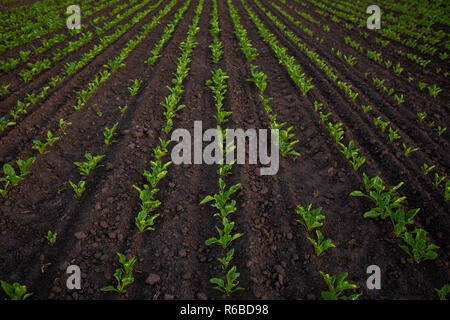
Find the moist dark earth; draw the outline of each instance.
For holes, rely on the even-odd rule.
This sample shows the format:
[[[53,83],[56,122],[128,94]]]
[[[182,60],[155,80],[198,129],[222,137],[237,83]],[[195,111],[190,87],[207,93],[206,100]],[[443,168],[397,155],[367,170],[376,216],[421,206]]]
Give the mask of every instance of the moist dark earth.
[[[435,164],[440,175],[447,175],[450,162],[448,131],[440,136],[425,123],[418,123],[416,113],[426,110],[429,118],[444,127],[449,125],[449,81],[429,71],[437,67],[449,72],[448,64],[433,56],[428,70],[394,54],[394,49],[406,48],[392,40],[392,50],[381,50],[371,34],[367,39],[360,36],[358,27],[350,30],[319,15],[311,3],[304,7],[293,1],[287,2],[332,28],[329,33],[298,15],[279,1],[274,2],[323,39],[323,43],[306,35],[265,0],[260,3],[335,69],[340,79],[352,84],[358,95],[356,102],[350,101],[339,87],[268,19],[252,0],[245,1],[299,64],[315,86],[306,97],[302,95],[267,43],[262,40],[240,1],[232,0],[249,38],[259,54],[254,62],[268,77],[266,95],[273,98],[271,105],[280,122],[287,122],[300,142],[294,147],[302,156],[295,158],[280,158],[280,168],[275,176],[261,176],[257,165],[235,165],[226,185],[243,184],[236,197],[235,231],[245,234],[233,243],[240,284],[246,290],[233,293],[231,299],[321,299],[321,292],[327,289],[319,270],[334,275],[348,271],[348,280],[360,286],[361,299],[438,299],[434,290],[449,282],[449,204],[445,201],[442,190],[433,185],[433,174],[424,175],[421,170],[422,163]],[[198,204],[204,197],[218,190],[217,165],[170,165],[167,176],[158,185],[161,204],[154,231],[137,233],[135,218],[140,209],[138,193],[131,186],[145,183],[142,173],[147,169],[159,137],[171,139],[160,130],[166,125],[161,103],[167,95],[180,52],[177,47],[185,38],[198,1],[193,0],[154,67],[143,64],[162,35],[164,28],[184,2],[180,1],[127,57],[124,67],[115,72],[90,99],[80,112],[71,107],[77,103],[74,91],[85,88],[106,62],[117,55],[130,39],[166,5],[167,1],[128,31],[90,63],[55,88],[51,88],[47,97],[32,107],[17,123],[0,134],[0,164],[37,156],[29,175],[0,200],[0,280],[23,283],[36,299],[228,299],[213,288],[208,279],[223,274],[217,259],[222,251],[205,245],[205,240],[215,235],[217,220],[212,207]],[[211,71],[220,66],[228,75],[225,107],[232,112],[227,128],[269,128],[269,120],[259,99],[256,87],[245,79],[250,77],[250,66],[240,49],[226,1],[218,1],[220,33],[225,55],[217,66],[212,62],[210,26],[211,1],[205,1],[188,76],[185,81],[181,103],[187,105],[174,120],[174,128],[186,128],[193,134],[194,122],[201,120],[204,128],[214,128],[216,124],[214,99],[205,83],[211,76]],[[405,207],[421,209],[415,220],[415,227],[427,229],[429,241],[439,246],[437,259],[417,264],[402,250],[390,224],[380,220],[365,219],[362,215],[373,207],[370,200],[348,196],[354,190],[363,190],[362,171],[370,177],[379,175],[387,186],[405,182],[399,193],[407,197]],[[97,42],[97,37],[91,43],[68,56],[24,86],[17,73],[0,74],[1,83],[12,83],[12,92],[0,98],[0,117],[8,114],[16,100],[41,87],[69,61],[75,60]],[[314,100],[323,103],[324,113],[332,111],[333,121],[342,123],[346,139],[356,141],[367,161],[360,170],[354,171],[341,152],[313,107]],[[297,204],[322,207],[325,220],[321,230],[336,246],[317,258],[295,211]],[[100,292],[101,287],[114,283],[113,273],[119,267],[116,251],[137,259],[133,273],[135,280],[124,295]],[[85,152],[105,155],[102,164],[87,180],[87,189],[81,199],[76,199],[68,181],[78,181],[79,173],[73,162],[83,161]],[[405,143],[421,149],[408,158],[400,145],[389,142],[389,137],[374,125],[372,117],[362,112],[360,105],[373,105],[375,111],[397,128]],[[348,35],[367,49],[380,50],[385,58],[401,63],[406,72],[399,77],[346,45],[343,38]],[[62,118],[72,124],[46,155],[31,149],[33,139],[43,140],[47,130],[58,132],[57,122]],[[399,106],[372,83],[366,72],[386,80],[384,84],[407,96],[406,102]],[[82,272],[82,290],[70,290],[66,288],[67,266],[79,265]],[[435,83],[444,90],[434,99],[406,80],[409,75],[427,83]],[[367,268],[370,264],[381,267],[381,290],[367,290]],[[119,120],[117,142],[108,147],[104,144],[103,129],[114,125]],[[354,55],[359,62],[352,68],[330,51],[331,47]],[[127,88],[136,77],[144,80],[136,96],[130,96]],[[49,229],[59,234],[52,247],[44,237]],[[93,15],[90,19],[108,13],[106,9]],[[117,107],[129,105],[122,116]],[[8,57],[7,51],[0,59]]]

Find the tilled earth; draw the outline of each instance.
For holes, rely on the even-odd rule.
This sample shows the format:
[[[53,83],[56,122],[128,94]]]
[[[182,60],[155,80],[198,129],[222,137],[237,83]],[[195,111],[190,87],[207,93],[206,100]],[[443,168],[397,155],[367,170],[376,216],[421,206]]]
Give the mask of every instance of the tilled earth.
[[[425,124],[416,122],[416,113],[423,110],[443,124],[448,124],[449,83],[425,72],[407,59],[397,61],[423,81],[436,84],[445,90],[435,99],[431,99],[411,84],[383,69],[363,55],[358,56],[358,63],[352,68],[330,51],[330,47],[347,51],[343,38],[348,35],[369,49],[374,43],[359,37],[359,32],[334,23],[332,32],[326,33],[318,26],[305,20],[303,24],[325,40],[322,44],[298,31],[298,36],[334,68],[341,79],[353,84],[361,103],[371,105],[385,119],[396,125],[404,141],[421,149],[412,157],[405,157],[400,146],[395,146],[373,123],[372,118],[362,112],[359,105],[348,100],[342,91],[249,0],[248,4],[296,59],[315,86],[306,97],[301,95],[266,43],[262,41],[240,2],[235,0],[233,4],[240,14],[242,23],[259,55],[254,63],[269,77],[266,95],[273,98],[271,104],[280,121],[293,125],[299,158],[280,158],[280,169],[275,176],[261,176],[256,165],[236,165],[226,184],[243,183],[236,198],[238,210],[233,215],[237,231],[245,235],[234,242],[236,269],[241,273],[240,282],[245,289],[232,295],[236,299],[318,299],[326,286],[318,270],[331,274],[349,272],[349,281],[361,285],[362,299],[436,299],[434,288],[440,288],[449,281],[448,251],[449,209],[442,192],[433,186],[433,175],[423,175],[420,168],[423,163],[434,163],[445,176],[450,162],[448,133],[439,136]],[[0,136],[0,164],[36,155],[31,149],[33,139],[42,139],[48,129],[55,133],[60,118],[73,123],[48,154],[38,156],[29,176],[0,200],[0,279],[25,284],[35,299],[224,299],[208,281],[222,272],[216,259],[221,251],[205,245],[205,240],[214,235],[217,222],[212,208],[198,203],[207,195],[218,189],[216,166],[200,165],[172,165],[159,186],[158,198],[162,203],[154,231],[139,234],[133,221],[139,209],[139,196],[132,186],[144,183],[142,172],[147,169],[159,137],[169,138],[160,131],[166,125],[160,103],[170,93],[167,89],[176,67],[179,43],[185,40],[197,2],[193,0],[154,67],[143,64],[175,13],[185,3],[180,1],[152,32],[130,54],[125,63],[92,97],[80,113],[71,108],[77,101],[72,91],[84,88],[106,62],[114,56],[159,9],[129,30],[110,47],[59,87],[50,89],[48,97],[31,109],[14,127],[6,129]],[[387,186],[405,182],[399,193],[407,197],[407,208],[421,208],[415,224],[428,230],[430,241],[440,246],[438,259],[417,264],[402,251],[390,225],[384,221],[364,219],[362,214],[371,208],[369,200],[349,196],[350,191],[362,189],[362,172],[354,172],[312,107],[317,100],[342,124],[347,139],[357,141],[366,160],[363,170],[370,176],[379,175]],[[245,80],[250,76],[250,63],[246,62],[235,36],[226,1],[219,1],[219,25],[225,54],[219,66],[229,75],[225,106],[232,114],[228,128],[268,128],[269,122],[254,86]],[[214,101],[205,83],[216,66],[211,62],[210,1],[206,1],[199,23],[200,29],[181,103],[186,105],[174,121],[174,128],[186,128],[193,134],[194,121],[201,120],[204,129],[216,126]],[[337,245],[320,257],[315,256],[304,229],[297,223],[296,205],[309,203],[322,208],[326,218],[321,231]],[[102,293],[99,289],[113,282],[113,274],[118,264],[117,251],[136,257],[135,281],[123,296]],[[68,180],[78,181],[79,175],[73,162],[82,160],[86,152],[105,155],[102,165],[87,181],[87,189],[81,199],[75,199]],[[0,117],[7,112],[15,100],[46,82],[64,65],[64,61],[0,101]],[[387,85],[408,96],[408,103],[397,106],[374,87],[371,80],[363,75],[368,71],[388,81]],[[82,273],[82,289],[73,291],[66,289],[66,267],[72,264],[80,266]],[[374,263],[382,269],[382,290],[368,290],[366,268]],[[118,142],[106,148],[102,131],[120,120]],[[127,89],[131,79],[141,78],[143,83],[137,95],[131,98]],[[261,3],[292,30],[296,28],[266,1]],[[44,237],[49,229],[58,233],[56,244],[50,246]],[[321,20],[311,4],[306,9],[293,2],[294,6]],[[10,74],[0,76],[0,81],[20,83]],[[65,58],[71,61],[88,49],[83,49]],[[122,117],[117,107],[128,104],[128,111]],[[383,56],[389,58],[391,53],[383,50]]]

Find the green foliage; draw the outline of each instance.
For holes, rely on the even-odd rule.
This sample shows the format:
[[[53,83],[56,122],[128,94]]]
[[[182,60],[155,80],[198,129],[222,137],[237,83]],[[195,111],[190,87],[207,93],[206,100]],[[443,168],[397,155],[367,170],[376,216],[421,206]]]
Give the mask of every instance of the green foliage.
[[[117,283],[116,287],[112,286],[112,285],[101,288],[101,291],[106,292],[112,291],[121,294],[125,293],[125,287],[133,283],[134,279],[132,275],[133,267],[137,259],[134,257],[127,261],[126,257],[123,254],[116,252],[119,257],[119,261],[122,267],[115,270],[114,277],[116,279]]]
[[[345,280],[349,274],[347,272],[343,272],[337,276],[331,276],[321,271],[319,272],[323,277],[327,285],[329,290],[321,293],[324,300],[356,300],[363,293],[358,293],[347,296],[343,295],[344,290],[354,290],[360,287],[354,284],[351,284]]]
[[[225,294],[229,296],[234,292],[242,290],[245,288],[239,287],[239,281],[236,280],[240,275],[241,274],[236,272],[236,266],[233,266],[228,272],[226,276],[226,282],[222,279],[218,278],[214,278],[210,279],[210,282],[217,285],[214,289],[218,290]]]
[[[334,248],[336,246],[332,243],[331,239],[324,240],[324,237],[320,230],[316,230],[317,241],[309,237],[308,236],[308,240],[314,245],[315,251],[316,256],[320,256],[326,249],[330,248]]]
[[[433,251],[439,249],[439,247],[433,244],[427,244],[427,240],[426,238],[427,232],[422,229],[416,229],[411,232],[405,232],[403,235],[403,239],[407,245],[401,245],[400,247],[418,263],[425,260],[432,260],[436,259],[437,253]]]
[[[34,293],[26,293],[26,286],[20,284],[16,282],[12,284],[12,285],[2,280],[0,280],[1,287],[2,287],[5,293],[6,293],[10,300],[24,300],[26,299]]]
[[[321,214],[322,208],[322,207],[317,208],[315,209],[311,209],[313,204],[309,204],[306,208],[300,205],[297,206],[296,213],[302,218],[297,220],[296,221],[305,227],[308,232],[309,232],[315,228],[321,227],[324,224],[319,221],[325,219],[325,216]]]

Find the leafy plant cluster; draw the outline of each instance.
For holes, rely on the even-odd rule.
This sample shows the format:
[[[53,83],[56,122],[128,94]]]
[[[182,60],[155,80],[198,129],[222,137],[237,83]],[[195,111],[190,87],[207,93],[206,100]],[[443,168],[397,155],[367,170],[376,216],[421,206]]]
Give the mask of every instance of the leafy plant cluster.
[[[81,176],[83,178],[76,184],[69,180],[69,183],[73,189],[77,198],[81,198],[82,194],[86,189],[85,185],[87,181],[82,179],[87,179],[87,178],[95,168],[100,167],[99,163],[104,157],[104,155],[94,156],[88,152],[84,155],[87,161],[83,162],[73,162],[77,166]]]
[[[151,56],[144,62],[150,66],[154,65],[157,60],[161,57],[160,52],[164,46],[171,38],[174,31],[180,20],[182,20],[185,13],[190,4],[190,0],[188,0],[177,12],[174,17],[174,20],[169,23],[164,29],[164,32],[161,38],[152,50],[151,52]]]
[[[156,188],[157,184],[166,176],[168,167],[172,162],[163,163],[161,159],[168,151],[168,146],[172,140],[165,140],[159,137],[159,144],[153,150],[153,156],[155,160],[150,162],[151,166],[151,170],[145,170],[143,175],[146,179],[147,183],[140,187],[133,185],[134,189],[138,191],[141,202],[141,209],[134,221],[140,233],[147,231],[154,230],[154,221],[160,215],[154,212],[162,203],[154,198],[159,190]],[[172,128],[172,118],[176,116],[176,112],[184,108],[184,105],[178,105],[183,91],[183,82],[190,72],[188,66],[191,61],[190,57],[197,43],[195,40],[199,30],[198,25],[200,16],[203,9],[204,0],[200,0],[198,5],[195,11],[195,15],[188,30],[186,40],[179,45],[181,53],[178,59],[177,69],[172,79],[173,87],[167,86],[170,93],[161,104],[166,110],[164,114],[167,120],[166,126],[162,131],[169,135]],[[180,18],[185,10],[178,12]]]
[[[218,236],[207,239],[204,243],[208,246],[215,244],[221,247],[225,255],[224,257],[219,257],[218,260],[225,275],[225,279],[219,278],[213,278],[209,280],[213,285],[217,285],[213,288],[229,296],[236,291],[245,290],[239,284],[238,278],[241,275],[236,271],[237,267],[230,264],[234,257],[235,249],[229,247],[233,241],[243,236],[241,233],[232,233],[235,225],[229,218],[231,214],[237,211],[236,202],[232,197],[241,187],[240,183],[233,185],[227,189],[224,177],[231,174],[232,167],[236,161],[229,164],[224,163],[227,153],[234,151],[235,146],[229,145],[224,146],[224,139],[227,129],[221,129],[221,126],[228,121],[227,117],[231,115],[231,112],[225,111],[223,103],[225,96],[227,86],[225,80],[229,78],[221,68],[212,71],[212,77],[205,83],[212,92],[217,113],[215,117],[217,121],[217,126],[221,133],[220,137],[219,146],[222,153],[222,159],[219,164],[219,190],[216,194],[207,196],[199,203],[202,205],[212,201],[211,206],[217,210],[214,214],[222,223],[222,227],[215,226]]]
[[[395,235],[403,240],[406,245],[400,245],[401,248],[417,262],[428,260],[434,260],[437,256],[436,249],[440,248],[433,244],[428,244],[426,237],[427,233],[425,230],[418,228],[410,232],[407,227],[414,224],[414,218],[420,210],[420,208],[407,211],[403,208],[403,203],[406,199],[405,195],[402,197],[398,196],[397,191],[403,184],[402,182],[395,186],[387,187],[383,185],[382,179],[379,177],[369,178],[364,172],[363,179],[365,189],[365,193],[361,191],[354,191],[350,193],[351,196],[360,197],[365,197],[371,200],[375,206],[364,214],[364,218],[380,218],[383,220],[389,218],[393,226]]]
[[[232,4],[231,0],[227,0],[230,16],[232,20],[234,27],[234,32],[239,42],[240,47],[246,58],[248,62],[255,60],[258,55],[257,49],[253,47],[250,40],[248,38],[246,29],[241,25],[239,15],[237,11]]]
[[[301,72],[301,67],[297,64],[295,59],[293,56],[289,56],[286,52],[287,51],[286,47],[279,45],[275,35],[271,33],[264,25],[256,14],[249,8],[245,2],[241,0],[242,3],[248,14],[248,15],[257,28],[260,36],[263,40],[269,44],[276,57],[279,59],[279,63],[284,66],[287,71],[289,75],[296,85],[300,90],[304,96],[314,87],[311,83],[312,78],[307,79],[306,75]],[[284,30],[286,27],[277,20],[275,16],[272,16],[275,23]],[[255,3],[260,5],[259,1],[255,1]],[[263,7],[266,13],[268,13],[266,9]]]
[[[300,156],[300,154],[294,150],[293,146],[300,141],[292,139],[296,135],[290,131],[294,128],[291,126],[287,129],[283,129],[287,122],[281,123],[277,123],[277,115],[273,111],[269,104],[272,98],[264,98],[264,92],[267,86],[267,76],[261,71],[257,71],[257,66],[251,64],[251,73],[252,77],[246,80],[255,84],[259,91],[259,96],[260,100],[263,105],[270,122],[270,130],[278,130],[279,145],[280,151],[283,157],[285,157],[289,155],[294,156]]]

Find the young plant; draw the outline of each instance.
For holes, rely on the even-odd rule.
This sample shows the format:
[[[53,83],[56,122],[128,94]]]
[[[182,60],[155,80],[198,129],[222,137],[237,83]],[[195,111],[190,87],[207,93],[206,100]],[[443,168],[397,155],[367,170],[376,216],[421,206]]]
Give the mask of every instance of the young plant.
[[[318,101],[314,101],[314,108],[315,112],[319,112],[321,109],[323,105],[323,103],[319,103]]]
[[[135,224],[137,227],[140,233],[147,231],[155,230],[152,226],[154,225],[154,221],[159,215],[160,214],[156,214],[149,216],[149,213],[145,210],[141,210],[138,214],[138,215],[135,219]]]
[[[387,189],[383,184],[381,178],[377,176],[373,178],[369,178],[364,172],[363,174],[363,180],[367,195],[360,191],[354,191],[350,193],[350,196],[365,197],[369,198],[375,203],[376,207],[365,213],[364,216],[366,218],[375,218],[379,217],[384,220],[386,218],[392,216],[393,210],[399,208],[406,197],[397,197],[396,191],[404,184],[401,182],[396,186],[392,186]]]
[[[128,87],[128,90],[131,96],[132,96],[136,95],[143,81],[140,79],[133,79],[135,80],[131,80],[132,85],[130,86],[132,87]]]
[[[358,153],[354,153],[353,155],[352,153],[352,159],[350,161],[354,170],[355,171],[356,171],[365,163],[366,159],[365,157],[361,157],[356,154]]]
[[[396,132],[398,132],[398,128],[397,130],[393,130],[390,126],[389,129],[389,139],[391,142],[395,142],[397,140],[401,139],[400,135]]]
[[[228,272],[226,276],[226,282],[222,279],[218,278],[214,278],[210,279],[210,282],[218,286],[214,287],[214,289],[218,290],[225,294],[229,296],[234,292],[242,290],[244,290],[244,288],[238,286],[240,282],[236,280],[240,275],[241,274],[236,272],[236,266],[233,266]]]
[[[417,121],[419,122],[423,122],[425,119],[427,114],[425,113],[427,112],[418,112],[417,115],[418,119]]]
[[[238,233],[231,235],[231,233],[234,227],[235,222],[231,222],[226,218],[222,218],[223,230],[216,226],[216,229],[219,234],[219,238],[213,237],[210,238],[205,241],[205,244],[208,246],[213,244],[217,244],[221,245],[223,249],[225,249],[229,246],[231,242],[241,237],[244,234]]]
[[[34,293],[26,293],[26,286],[20,284],[16,282],[12,284],[12,285],[0,279],[0,283],[2,288],[9,298],[11,300],[24,300],[26,299]]]
[[[35,161],[37,159],[34,157],[30,157],[25,161],[21,159],[17,160],[16,162],[21,173],[21,175],[22,177],[27,175],[30,173],[29,168]]]
[[[94,156],[93,156],[89,153],[85,153],[85,158],[89,161],[83,162],[74,162],[74,163],[79,169],[81,175],[86,177],[89,176],[90,172],[96,168],[98,164],[104,157],[104,155]]]
[[[419,148],[417,148],[407,147],[404,143],[402,144],[404,151],[404,153],[406,157],[410,157],[408,156],[413,152],[415,152],[419,150]]]
[[[151,188],[155,188],[159,181],[166,176],[167,172],[167,168],[172,162],[170,161],[162,165],[162,162],[159,160],[155,162],[153,161],[150,162],[151,166],[151,172],[147,170],[144,171],[143,175],[146,179],[149,184],[153,187]]]
[[[258,67],[252,64],[251,66],[251,70],[252,78],[247,78],[246,81],[253,82],[257,87],[258,88],[261,95],[263,94],[267,86],[267,75],[260,71],[256,71],[257,68]]]
[[[107,146],[108,146],[117,141],[113,139],[117,134],[115,131],[119,123],[117,121],[111,129],[105,127],[105,132],[104,130],[103,134],[105,138],[104,141]]]
[[[400,245],[400,247],[418,263],[425,260],[432,260],[436,259],[437,253],[433,251],[439,249],[439,247],[433,244],[427,244],[426,236],[427,232],[422,229],[417,229],[412,232],[404,232],[403,239],[407,245]]]
[[[368,105],[364,106],[366,105],[362,105],[363,112],[366,113],[372,110],[373,109],[372,106]]]
[[[316,256],[320,256],[326,249],[330,248],[334,248],[336,246],[332,243],[331,239],[324,240],[323,234],[318,230],[316,230],[316,234],[318,239],[317,241],[309,237],[307,238],[313,245],[315,249],[315,252]]]
[[[429,93],[433,98],[436,98],[438,94],[439,93],[444,90],[442,90],[442,89],[438,87],[434,84],[432,85],[434,86],[430,86],[428,87]]]
[[[353,294],[349,296],[342,295],[344,290],[352,290],[357,289],[360,287],[354,284],[351,284],[345,280],[349,274],[346,271],[337,276],[331,276],[321,271],[319,272],[323,277],[328,287],[329,291],[324,291],[321,293],[324,300],[356,300],[362,293]]]
[[[33,140],[33,144],[32,149],[38,150],[40,154],[44,154],[49,152],[45,150],[47,147],[51,147],[56,141],[60,139],[59,137],[54,137],[50,130],[47,133],[47,139],[45,143],[42,142],[38,140]]]
[[[23,180],[23,176],[21,175],[17,175],[14,169],[11,165],[6,163],[6,164],[3,165],[3,170],[5,177],[0,179],[0,181],[9,181],[10,183],[13,187],[17,185],[19,182]]]
[[[398,95],[396,94],[395,93],[394,98],[398,104],[399,105],[403,103],[404,101],[404,97],[402,93],[402,95]]]
[[[75,184],[69,180],[69,183],[72,187],[75,193],[77,198],[81,198],[82,194],[85,190],[85,181],[79,181],[78,184]]]
[[[425,163],[424,163],[422,167],[421,167],[424,174],[425,175],[426,175],[432,171],[435,167],[435,165],[430,166]]]
[[[438,173],[435,173],[434,179],[434,183],[432,183],[436,186],[435,187],[439,188],[444,180],[445,180],[446,176],[440,177]]]
[[[128,107],[128,105],[126,105],[123,107],[118,106],[118,108],[122,116],[123,116],[126,111]]]
[[[139,192],[139,197],[141,201],[141,210],[142,210],[148,213],[153,211],[162,203],[158,200],[153,200],[154,196],[159,190],[160,189],[154,189],[150,190],[149,186],[145,183],[142,189],[134,185],[133,184],[133,188]]]
[[[234,254],[234,247],[227,252],[226,257],[222,258],[217,258],[220,263],[221,263],[222,267],[223,270],[227,270],[230,263],[233,258]]]
[[[231,213],[236,211],[236,201],[234,200],[229,201],[232,195],[237,192],[237,190],[241,187],[240,183],[232,186],[226,191],[226,185],[223,179],[219,177],[219,192],[213,196],[209,195],[204,198],[199,204],[202,205],[213,200],[215,202],[211,206],[219,210],[219,212],[214,214],[214,215],[222,218],[223,219],[227,217]]]
[[[45,237],[48,241],[50,245],[53,245],[56,241],[57,233],[51,233],[53,232],[49,230],[47,235]]]
[[[420,208],[416,209],[413,209],[409,210],[405,215],[405,213],[404,209],[400,208],[394,213],[390,216],[394,229],[395,235],[398,237],[402,237],[405,232],[407,231],[406,227],[407,225],[411,225],[415,222],[413,220],[415,216],[420,210]]]
[[[437,293],[440,300],[447,300],[446,296],[450,291],[450,286],[449,284],[445,284],[441,289],[434,289]]]
[[[68,127],[69,126],[73,123],[69,122],[68,122],[63,119],[60,119],[58,125],[59,129],[65,134],[66,134],[66,131]]]
[[[295,221],[297,222],[304,226],[308,232],[309,232],[315,228],[321,227],[324,224],[319,221],[325,219],[325,216],[321,215],[322,207],[321,207],[311,210],[313,204],[309,204],[306,208],[306,210],[303,206],[299,205],[297,206],[296,213],[303,219],[299,219]]]
[[[446,127],[442,128],[441,126],[438,126],[438,135],[441,136],[447,129]]]
[[[116,253],[119,257],[119,261],[122,266],[121,268],[116,269],[114,276],[117,282],[116,288],[112,285],[101,288],[101,291],[106,292],[112,291],[121,294],[125,293],[125,287],[130,284],[134,283],[134,279],[132,275],[133,267],[137,259],[134,257],[127,261],[126,257],[120,253]]]
[[[6,128],[7,127],[16,125],[16,122],[12,122],[12,121],[5,120],[5,117],[1,117],[0,120],[0,132],[3,132]]]

